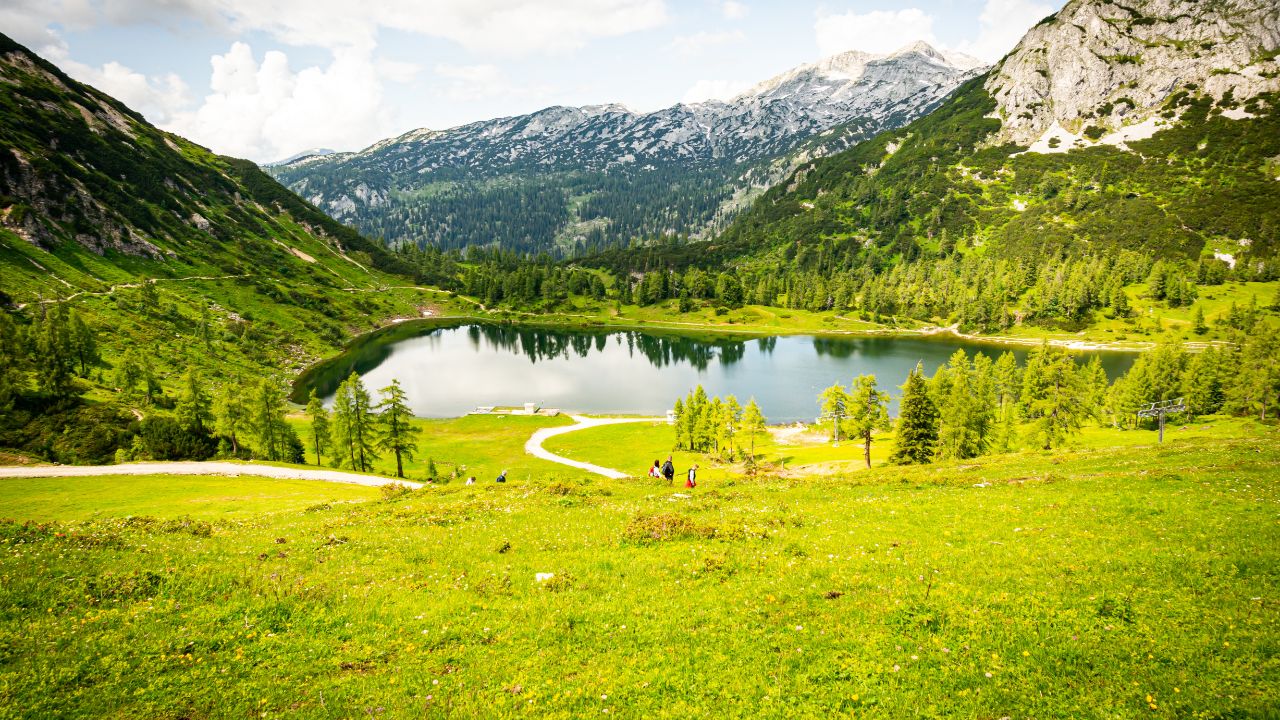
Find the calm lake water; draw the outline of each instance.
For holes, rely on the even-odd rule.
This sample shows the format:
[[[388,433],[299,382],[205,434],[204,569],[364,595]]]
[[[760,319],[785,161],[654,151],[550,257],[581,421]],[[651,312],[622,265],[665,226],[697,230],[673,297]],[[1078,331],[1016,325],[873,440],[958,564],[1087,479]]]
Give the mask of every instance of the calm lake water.
[[[858,374],[873,374],[894,397],[890,413],[896,414],[898,387],[918,361],[930,375],[959,347],[995,358],[1007,349],[950,338],[789,336],[716,340],[632,331],[571,331],[497,325],[471,325],[456,327],[403,327],[365,342],[307,373],[297,384],[294,400],[303,399],[312,386],[329,402],[339,382],[354,369],[373,392],[398,378],[416,414],[428,417],[456,417],[481,406],[518,405],[527,402],[575,412],[663,414],[676,400],[701,383],[710,395],[735,394],[743,404],[754,396],[771,423],[812,420],[818,411],[817,393],[834,383],[849,384]],[[1112,378],[1128,369],[1135,356],[1127,353],[1102,352],[1103,365]],[[1021,364],[1027,351],[1013,349]],[[1093,353],[1081,352],[1076,355],[1085,362]]]

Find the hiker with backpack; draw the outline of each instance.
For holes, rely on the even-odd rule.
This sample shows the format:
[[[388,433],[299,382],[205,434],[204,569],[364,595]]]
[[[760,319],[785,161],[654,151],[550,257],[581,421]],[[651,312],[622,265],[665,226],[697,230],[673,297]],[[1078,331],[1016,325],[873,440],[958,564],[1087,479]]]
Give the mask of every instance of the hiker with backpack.
[[[675,469],[672,460],[672,456],[669,455],[661,470],[662,475],[667,481],[669,485],[673,483],[675,473]]]
[[[697,486],[696,477],[696,473],[698,468],[698,464],[693,464],[689,469],[687,475],[686,488],[694,488]]]

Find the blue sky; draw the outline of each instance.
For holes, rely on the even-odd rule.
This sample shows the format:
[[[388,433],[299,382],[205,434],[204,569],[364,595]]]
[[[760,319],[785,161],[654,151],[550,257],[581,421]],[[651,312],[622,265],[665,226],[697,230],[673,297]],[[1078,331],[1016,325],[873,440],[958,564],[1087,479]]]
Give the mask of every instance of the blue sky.
[[[992,62],[1009,50],[1029,27],[1063,5],[1063,0],[772,1],[760,0],[171,0],[6,0],[0,8],[0,28],[73,75],[122,99],[156,123],[224,153],[267,162],[308,148],[356,149],[419,126],[440,129],[487,118],[524,113],[555,104],[579,105],[619,101],[638,111],[732,94],[787,69],[849,48],[883,53],[919,39]]]

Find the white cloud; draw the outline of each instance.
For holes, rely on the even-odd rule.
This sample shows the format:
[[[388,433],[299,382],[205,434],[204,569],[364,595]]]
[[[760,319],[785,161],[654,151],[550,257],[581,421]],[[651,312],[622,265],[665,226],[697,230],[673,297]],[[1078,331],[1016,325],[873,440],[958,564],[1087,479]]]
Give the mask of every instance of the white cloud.
[[[961,43],[956,49],[989,62],[997,61],[1012,49],[1028,30],[1041,20],[1054,12],[1056,7],[1030,0],[987,0],[979,17],[980,30],[976,41]]]
[[[259,64],[249,45],[236,41],[226,54],[212,56],[211,92],[195,110],[177,113],[163,126],[223,153],[261,161],[281,158],[308,147],[359,148],[388,135],[391,130],[391,118],[382,108],[384,78],[379,72],[379,66],[364,49],[337,49],[328,67],[308,67],[294,73],[284,52],[268,51]]]
[[[444,82],[435,85],[436,91],[449,100],[461,103],[488,100],[494,98],[518,98],[524,100],[545,100],[552,95],[553,88],[545,84],[515,83],[500,67],[490,64],[460,65],[441,63],[433,68],[435,76]]]
[[[173,73],[150,78],[115,61],[108,62],[100,67],[95,67],[72,60],[63,46],[49,45],[43,49],[42,54],[72,77],[96,88],[119,100],[131,108],[140,112],[153,123],[162,124],[171,120],[173,116],[191,103],[190,89],[180,76]]]
[[[745,18],[750,9],[742,3],[735,0],[725,0],[721,4],[721,13],[726,19],[735,20]]]
[[[933,27],[936,18],[917,8],[906,8],[895,11],[885,11],[879,10],[861,14],[854,12],[820,15],[815,23],[816,39],[821,55],[825,57],[849,50],[858,50],[874,53],[888,53],[919,40],[937,45]]]
[[[709,49],[745,40],[745,34],[739,30],[713,32],[702,31],[689,35],[678,36],[665,46],[666,50],[682,56],[689,56],[696,55]]]
[[[714,99],[727,101],[751,87],[752,83],[744,81],[728,80],[699,80],[687,90],[680,101],[687,104],[696,103]]]
[[[376,46],[378,31],[385,29],[450,40],[472,50],[514,55],[538,52],[560,52],[575,49],[595,38],[613,37],[656,27],[668,21],[665,0],[418,0],[376,0],[370,3],[347,0],[72,0],[5,0],[0,11],[0,27],[15,28],[20,40],[36,43],[52,24],[76,29],[101,22],[117,25],[180,25],[187,21],[234,32],[265,31],[285,44],[329,48],[353,47],[368,50]]]

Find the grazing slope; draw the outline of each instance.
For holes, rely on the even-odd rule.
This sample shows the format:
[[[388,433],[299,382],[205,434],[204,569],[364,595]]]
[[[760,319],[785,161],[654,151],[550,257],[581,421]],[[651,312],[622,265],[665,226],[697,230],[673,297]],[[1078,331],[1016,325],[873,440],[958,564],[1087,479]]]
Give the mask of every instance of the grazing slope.
[[[872,470],[847,479],[706,481],[690,493],[644,482],[568,481],[441,487],[387,500],[351,503],[361,492],[316,482],[309,501],[301,485],[246,487],[240,480],[185,481],[181,496],[167,490],[171,479],[129,479],[134,504],[117,501],[96,518],[74,503],[53,512],[64,493],[47,481],[0,484],[0,535],[0,707],[63,717],[425,716],[672,717],[1134,717],[1264,718],[1280,703],[1274,648],[1280,637],[1280,614],[1271,599],[1280,565],[1276,520],[1278,444],[1272,429],[1254,438],[1209,440],[1050,457],[1036,453],[927,467]]]

